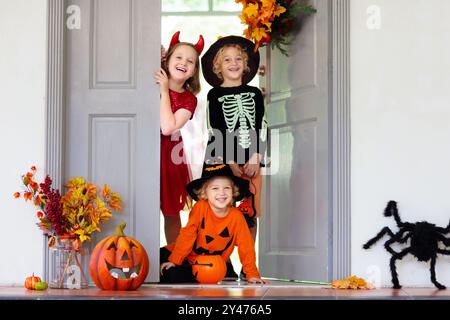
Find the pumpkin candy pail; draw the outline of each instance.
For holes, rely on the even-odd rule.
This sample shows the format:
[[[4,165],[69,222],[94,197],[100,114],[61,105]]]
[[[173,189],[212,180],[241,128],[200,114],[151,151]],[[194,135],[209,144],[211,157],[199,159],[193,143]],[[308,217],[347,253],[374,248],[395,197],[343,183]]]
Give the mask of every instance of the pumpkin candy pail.
[[[144,247],[138,241],[131,237],[124,234],[125,223],[121,223],[116,229],[115,234],[102,240],[97,244],[92,253],[89,266],[90,274],[97,287],[104,290],[135,290],[140,287],[147,277],[149,270],[149,259]]]
[[[219,255],[199,255],[192,266],[192,272],[195,278],[199,283],[204,284],[216,284],[224,279],[226,272],[226,265],[224,259]]]

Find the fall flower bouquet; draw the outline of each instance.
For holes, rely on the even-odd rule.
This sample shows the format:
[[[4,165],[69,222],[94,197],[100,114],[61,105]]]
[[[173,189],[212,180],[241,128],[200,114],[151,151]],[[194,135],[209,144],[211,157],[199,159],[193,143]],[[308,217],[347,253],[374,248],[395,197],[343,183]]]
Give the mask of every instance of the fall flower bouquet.
[[[66,186],[67,190],[66,194],[62,196],[59,190],[52,188],[52,179],[47,175],[43,183],[35,182],[36,167],[32,166],[30,171],[21,176],[24,187],[23,191],[14,193],[15,198],[22,198],[26,201],[32,201],[37,208],[37,225],[45,234],[49,236],[49,246],[55,245],[55,237],[70,238],[75,240],[74,247],[80,248],[83,242],[91,239],[92,232],[101,231],[100,226],[110,219],[112,215],[111,209],[117,211],[121,210],[122,202],[120,196],[116,193],[112,192],[108,185],[105,185],[98,196],[97,186],[80,177],[73,177]]]
[[[261,46],[268,44],[273,48],[278,48],[283,55],[288,55],[287,51],[285,47],[291,44],[295,37],[296,32],[300,29],[300,15],[308,16],[316,12],[316,9],[310,5],[305,4],[298,0],[235,0],[236,3],[242,3],[243,7],[242,13],[240,16],[242,23],[247,25],[247,29],[243,31],[246,38],[255,42],[255,52]]]

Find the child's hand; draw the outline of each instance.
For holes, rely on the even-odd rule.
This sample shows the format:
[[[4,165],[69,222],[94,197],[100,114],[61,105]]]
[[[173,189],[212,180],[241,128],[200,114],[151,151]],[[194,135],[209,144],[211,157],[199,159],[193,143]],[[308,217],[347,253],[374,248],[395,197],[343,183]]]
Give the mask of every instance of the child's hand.
[[[156,83],[160,85],[160,92],[163,93],[163,92],[167,92],[169,88],[169,81],[168,77],[166,73],[163,69],[161,69],[157,72],[156,72],[154,76]]]
[[[247,283],[252,284],[258,284],[256,283],[265,284],[270,284],[270,281],[268,280],[264,280],[260,278],[249,278],[247,281]]]
[[[260,167],[260,160],[261,156],[257,153],[254,153],[247,163],[244,165],[243,170],[244,168],[244,172],[248,177],[252,178],[256,177],[259,171]]]
[[[235,176],[240,177],[243,175],[243,171],[242,170],[238,164],[234,162],[230,162],[229,164],[230,168]]]
[[[244,166],[244,172],[249,178],[253,178],[257,176],[258,171],[260,167],[259,165],[246,163]]]
[[[163,270],[165,269],[169,269],[176,266],[175,265],[175,264],[171,262],[166,262],[162,264],[161,264],[160,268],[160,272],[161,276],[163,274]]]

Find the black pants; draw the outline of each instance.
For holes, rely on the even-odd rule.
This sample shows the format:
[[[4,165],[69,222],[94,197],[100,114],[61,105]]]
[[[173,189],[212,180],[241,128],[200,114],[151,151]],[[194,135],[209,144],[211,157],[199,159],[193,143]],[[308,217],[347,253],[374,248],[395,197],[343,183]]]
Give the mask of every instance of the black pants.
[[[164,269],[160,278],[160,283],[198,283],[192,273],[192,267],[186,259],[181,266],[175,266],[168,269]],[[170,261],[168,259],[171,253],[169,250],[164,247],[160,248],[160,264]]]

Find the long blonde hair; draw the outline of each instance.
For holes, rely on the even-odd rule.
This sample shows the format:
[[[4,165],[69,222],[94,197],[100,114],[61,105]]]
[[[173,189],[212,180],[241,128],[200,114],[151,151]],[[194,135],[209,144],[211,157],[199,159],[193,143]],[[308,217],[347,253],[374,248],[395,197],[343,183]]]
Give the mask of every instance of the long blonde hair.
[[[193,48],[197,54],[196,56],[195,69],[193,76],[186,80],[183,86],[184,89],[190,92],[195,95],[199,93],[201,89],[200,80],[200,63],[199,56],[197,50],[193,44],[186,42],[180,42],[170,47],[165,60],[162,64],[162,67],[169,77],[170,79],[170,74],[168,68],[168,64],[172,55],[177,48],[182,45],[189,46]]]

